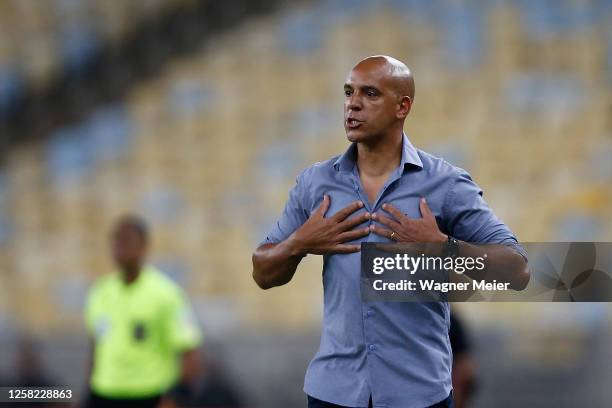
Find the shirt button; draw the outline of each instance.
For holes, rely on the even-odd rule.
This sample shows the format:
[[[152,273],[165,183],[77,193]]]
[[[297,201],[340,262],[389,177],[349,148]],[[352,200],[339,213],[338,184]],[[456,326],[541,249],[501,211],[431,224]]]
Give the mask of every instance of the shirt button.
[[[373,316],[374,315],[374,311],[370,309],[368,309],[366,313],[368,317],[369,316]]]
[[[368,347],[369,351],[375,351],[376,347],[374,344],[370,344]]]

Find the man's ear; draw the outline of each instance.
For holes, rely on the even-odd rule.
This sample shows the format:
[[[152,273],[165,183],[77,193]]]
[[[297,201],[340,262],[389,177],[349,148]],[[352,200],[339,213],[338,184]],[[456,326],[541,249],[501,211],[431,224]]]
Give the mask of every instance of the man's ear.
[[[412,102],[411,98],[408,96],[403,96],[400,101],[399,104],[399,108],[396,115],[398,119],[402,119],[406,118],[410,111],[411,110]]]

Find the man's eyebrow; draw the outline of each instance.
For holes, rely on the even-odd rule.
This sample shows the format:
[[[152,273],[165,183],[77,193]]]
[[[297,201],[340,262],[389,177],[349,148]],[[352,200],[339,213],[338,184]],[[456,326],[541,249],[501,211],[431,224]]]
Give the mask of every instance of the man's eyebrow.
[[[360,87],[363,90],[368,91],[372,90],[378,93],[382,93],[382,91],[378,88],[376,86],[370,85],[364,85]]]
[[[365,85],[357,86],[358,89],[365,90],[373,90],[379,93],[381,93],[381,90],[375,86],[373,85],[366,85],[368,84]],[[352,85],[347,83],[345,84],[344,85],[344,89],[348,89],[347,88],[353,89],[355,87]]]

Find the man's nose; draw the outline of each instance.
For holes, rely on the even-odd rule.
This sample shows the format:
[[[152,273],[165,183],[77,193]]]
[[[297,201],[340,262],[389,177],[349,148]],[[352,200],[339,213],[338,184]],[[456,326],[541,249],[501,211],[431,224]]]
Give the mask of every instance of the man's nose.
[[[347,98],[347,109],[350,110],[360,110],[362,107],[362,105],[359,97],[356,97],[354,94]]]

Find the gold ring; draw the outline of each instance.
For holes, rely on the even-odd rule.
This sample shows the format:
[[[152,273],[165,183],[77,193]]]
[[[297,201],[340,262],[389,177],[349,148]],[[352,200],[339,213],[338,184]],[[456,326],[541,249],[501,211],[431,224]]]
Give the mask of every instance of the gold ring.
[[[390,239],[393,240],[394,238],[395,233],[393,230],[390,235]]]

